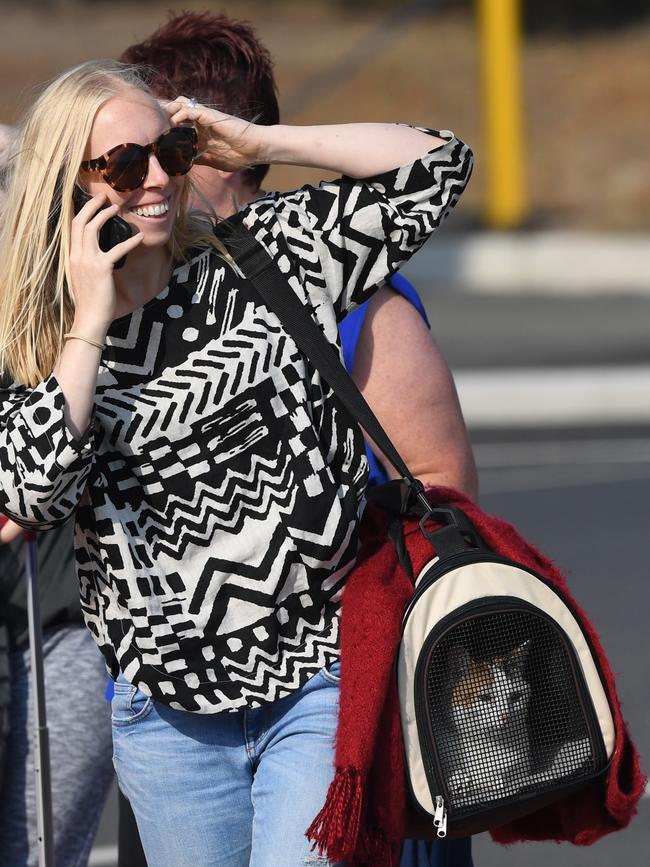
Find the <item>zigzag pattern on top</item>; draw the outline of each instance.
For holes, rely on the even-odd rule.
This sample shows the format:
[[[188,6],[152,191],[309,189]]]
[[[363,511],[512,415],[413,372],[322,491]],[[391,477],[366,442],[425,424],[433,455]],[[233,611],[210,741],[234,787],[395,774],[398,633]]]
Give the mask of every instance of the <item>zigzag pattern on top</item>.
[[[244,278],[212,251],[198,249],[191,260],[174,269],[169,285],[143,308],[112,323],[98,378],[94,423],[80,443],[73,440],[65,421],[65,399],[54,376],[32,390],[10,387],[3,393],[0,420],[0,508],[27,523],[57,524],[77,508],[76,551],[85,619],[114,674],[119,670],[157,700],[191,711],[210,713],[270,702],[297,689],[338,655],[338,605],[356,555],[358,514],[368,471],[362,437],[355,423]],[[344,178],[284,195],[272,194],[250,205],[241,215],[245,225],[276,259],[290,286],[333,344],[337,339],[337,318],[364,299],[424,242],[457,200],[469,176],[472,158],[466,146],[451,136],[446,144],[412,164],[364,181]]]

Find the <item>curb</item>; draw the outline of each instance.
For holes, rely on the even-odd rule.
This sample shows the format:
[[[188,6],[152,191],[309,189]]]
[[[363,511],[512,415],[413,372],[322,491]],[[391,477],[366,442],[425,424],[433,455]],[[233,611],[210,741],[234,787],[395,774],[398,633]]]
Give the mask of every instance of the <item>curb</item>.
[[[443,232],[429,242],[403,269],[405,276],[419,286],[432,286],[482,294],[608,295],[619,294],[650,295],[650,235],[641,233],[631,234],[562,232],[553,231],[512,233],[482,232],[463,235]]]

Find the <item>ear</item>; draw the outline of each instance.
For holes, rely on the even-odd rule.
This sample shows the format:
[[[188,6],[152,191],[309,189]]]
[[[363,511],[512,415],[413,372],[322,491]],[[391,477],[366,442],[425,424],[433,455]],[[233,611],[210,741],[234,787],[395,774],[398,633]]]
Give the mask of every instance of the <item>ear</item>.
[[[216,168],[212,170],[225,182],[231,183],[236,180],[239,173],[238,171],[227,171]]]
[[[458,681],[464,677],[469,669],[471,661],[471,657],[466,648],[459,644],[453,644],[450,649],[448,659],[448,667],[454,681]]]
[[[230,172],[218,169],[214,170],[224,183],[234,192],[248,201],[251,197],[257,195],[257,189],[252,187],[244,169]]]
[[[528,639],[520,645],[512,650],[504,659],[503,667],[507,674],[512,675],[517,675],[522,674],[527,660],[532,640]]]

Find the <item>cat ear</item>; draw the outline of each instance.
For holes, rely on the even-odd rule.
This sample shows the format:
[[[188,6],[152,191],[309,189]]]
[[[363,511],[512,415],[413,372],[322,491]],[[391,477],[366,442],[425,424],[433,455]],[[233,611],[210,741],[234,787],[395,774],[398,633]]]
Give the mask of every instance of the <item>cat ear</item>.
[[[512,650],[505,658],[503,667],[507,674],[511,675],[516,674],[522,674],[528,657],[531,643],[530,638]]]
[[[459,644],[453,644],[450,649],[448,660],[448,666],[452,676],[455,681],[462,679],[467,673],[469,669],[471,661],[471,657],[466,648]]]

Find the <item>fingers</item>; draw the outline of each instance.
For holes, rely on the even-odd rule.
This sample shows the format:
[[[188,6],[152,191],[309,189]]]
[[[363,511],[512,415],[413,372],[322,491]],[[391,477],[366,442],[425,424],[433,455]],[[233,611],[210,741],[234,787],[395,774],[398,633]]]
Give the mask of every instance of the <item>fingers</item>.
[[[90,230],[97,234],[103,225],[120,211],[120,204],[113,204],[98,211],[95,216],[86,223],[86,229]]]
[[[206,109],[202,106],[197,104],[195,100],[191,100],[184,96],[180,96],[175,99],[164,104],[163,107],[169,115],[173,123],[178,124],[187,121],[199,120],[200,116]]]
[[[73,218],[71,224],[71,238],[73,245],[80,246],[86,226],[105,203],[107,198],[105,193],[101,193],[88,200]]]
[[[86,226],[103,206],[107,199],[106,194],[102,192],[88,200],[73,218],[71,224],[72,237],[80,240]]]
[[[172,122],[177,125],[186,122],[190,122],[204,126],[208,126],[218,121],[227,119],[231,116],[217,110],[198,103],[196,101],[183,96],[180,96],[173,100],[168,102],[161,102],[161,105],[168,114]]]
[[[108,260],[114,264],[120,260],[124,256],[140,245],[144,237],[144,233],[140,232],[111,248],[109,251],[104,254]]]
[[[81,231],[82,242],[91,245],[91,249],[99,250],[99,235],[102,227],[112,218],[116,216],[120,209],[120,204],[112,204],[99,210],[92,219],[87,222]]]
[[[189,110],[181,107],[172,114],[170,115],[170,119],[175,125],[179,125],[184,122],[189,121],[198,121],[199,117],[196,110]]]
[[[196,101],[196,99],[191,99],[181,95],[171,100],[160,102],[167,111],[177,111],[183,107],[193,110],[199,110],[205,107]]]
[[[103,191],[88,200],[74,217],[73,222],[76,220],[78,224],[85,225],[93,216],[107,201],[107,196]]]

